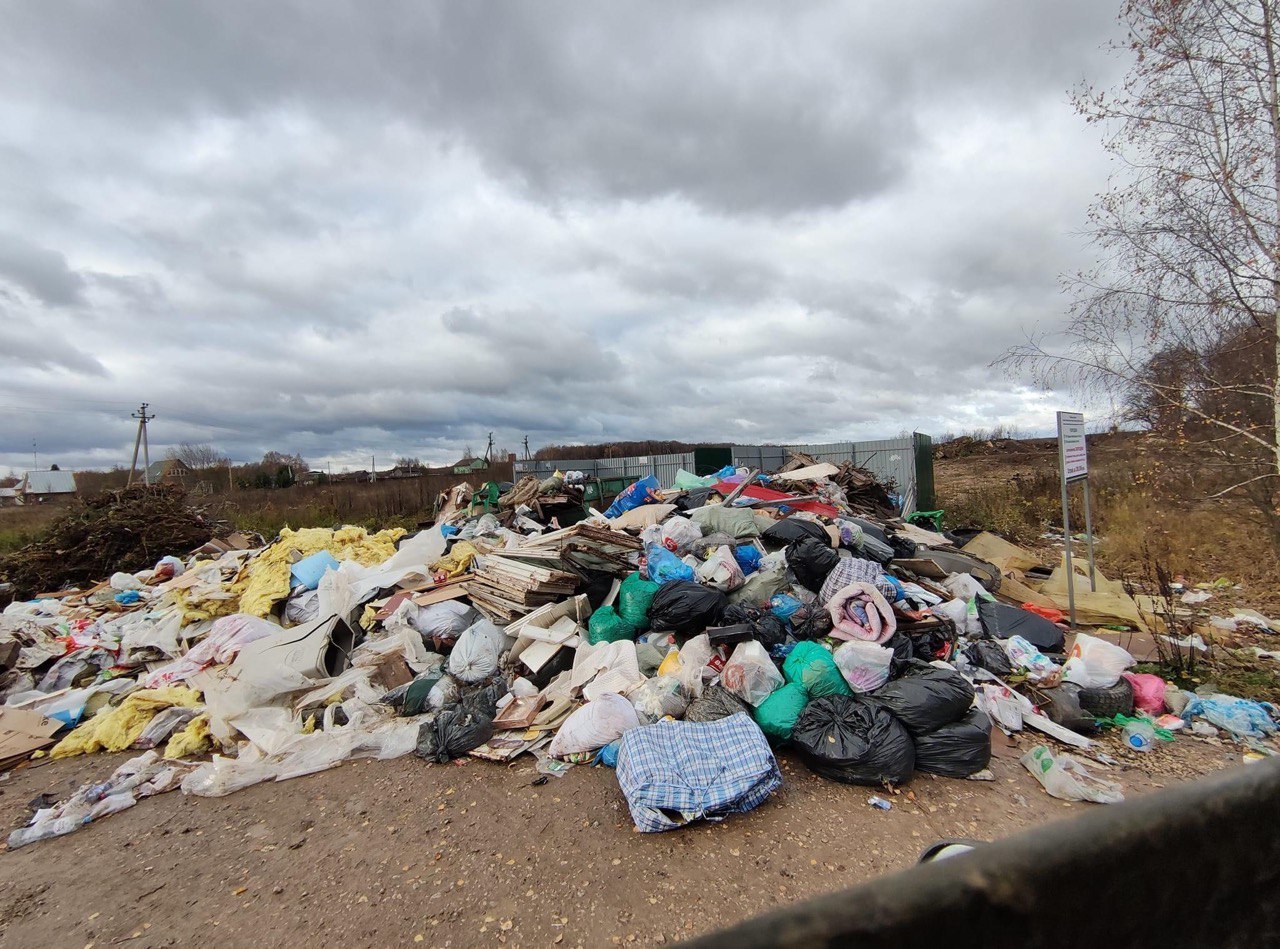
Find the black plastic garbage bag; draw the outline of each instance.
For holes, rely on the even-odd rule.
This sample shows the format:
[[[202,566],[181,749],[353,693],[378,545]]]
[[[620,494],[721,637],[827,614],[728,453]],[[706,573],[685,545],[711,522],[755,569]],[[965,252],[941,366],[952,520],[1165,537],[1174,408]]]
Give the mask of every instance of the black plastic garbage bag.
[[[893,650],[894,655],[891,661],[891,678],[899,676],[908,669],[915,654],[912,639],[900,630],[897,630],[891,638],[882,644]]]
[[[1012,674],[1012,665],[1006,652],[1000,644],[991,640],[979,640],[970,644],[964,651],[965,658],[974,666],[985,669],[999,677],[1004,678]]]
[[[870,537],[882,544],[888,545],[889,539],[886,531],[879,525],[867,519],[854,516],[847,519],[853,523],[860,527],[865,537]]]
[[[782,547],[807,538],[813,538],[820,541],[826,546],[830,547],[830,536],[822,525],[813,521],[796,517],[787,517],[777,522],[765,530],[761,536],[762,540],[773,547]]]
[[[724,625],[745,624],[751,626],[751,637],[762,644],[767,649],[783,644],[787,637],[787,628],[785,623],[770,610],[736,604],[732,604],[725,610],[721,621]]]
[[[919,546],[913,541],[901,535],[895,534],[889,536],[889,545],[892,549],[896,559],[908,559],[913,558],[916,554]]]
[[[599,609],[610,593],[615,578],[612,574],[601,571],[587,570],[585,574],[587,579],[585,585],[580,585],[578,591],[587,595],[592,611]]]
[[[992,725],[988,715],[974,707],[963,718],[927,734],[915,738],[915,770],[953,778],[966,778],[988,767],[991,755],[990,733]]]
[[[751,714],[751,708],[740,698],[719,685],[705,688],[702,695],[688,705],[684,717],[685,721],[702,722],[715,721],[740,712]]]
[[[719,625],[729,601],[722,591],[687,580],[672,580],[662,584],[652,601],[649,611],[649,617],[653,630],[670,630],[682,636],[699,633],[709,626]]]
[[[1061,628],[1043,617],[1017,607],[995,601],[980,600],[977,609],[979,619],[985,634],[994,638],[1003,639],[1020,636],[1042,651],[1060,653],[1064,650],[1065,634]]]
[[[492,716],[477,715],[460,704],[440,712],[433,721],[424,721],[419,729],[416,753],[420,757],[442,763],[460,757],[489,740],[494,733]]]
[[[800,584],[816,594],[820,590],[827,576],[839,561],[839,554],[827,544],[812,537],[807,537],[790,545],[786,550],[786,561]]]
[[[884,783],[901,784],[910,779],[914,768],[915,752],[911,737],[903,725],[884,707],[855,696],[830,696],[810,701],[793,728],[790,741],[810,769],[828,779],[853,784],[879,785]]]
[[[791,633],[795,639],[802,641],[821,639],[829,635],[833,625],[829,612],[816,601],[802,607],[794,612],[789,619],[791,627]]]
[[[497,703],[508,691],[505,682],[501,677],[497,677],[491,682],[481,688],[468,689],[461,697],[458,704],[470,711],[482,716],[495,717],[497,713]]]
[[[710,487],[691,489],[676,498],[674,502],[680,513],[695,510],[705,505],[710,497],[715,492]]]
[[[483,688],[476,689],[461,698],[455,705],[443,710],[431,721],[424,721],[419,729],[416,751],[418,756],[441,763],[460,757],[483,744],[494,734],[493,721],[496,714],[496,703],[507,691],[505,683],[498,680]]]
[[[888,709],[898,718],[913,736],[927,734],[956,721],[965,714],[973,702],[974,690],[967,680],[955,670],[939,668],[913,659],[903,675],[869,694],[865,698]]]
[[[888,565],[893,559],[895,555],[894,549],[888,543],[883,543],[873,537],[864,535],[860,543],[850,548],[859,556],[874,561],[883,565]]]

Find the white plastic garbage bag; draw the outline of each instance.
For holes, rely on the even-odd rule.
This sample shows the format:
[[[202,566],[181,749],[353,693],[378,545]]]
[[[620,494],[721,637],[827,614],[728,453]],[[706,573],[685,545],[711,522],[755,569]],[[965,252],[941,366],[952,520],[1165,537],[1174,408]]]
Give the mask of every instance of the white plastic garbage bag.
[[[888,682],[894,653],[891,648],[864,641],[848,641],[837,648],[832,656],[843,677],[854,692],[864,693],[873,691]]]
[[[707,666],[712,657],[712,649],[708,635],[703,633],[688,640],[679,651],[679,675],[682,686],[691,699],[701,697],[706,676]]]
[[[1124,799],[1122,789],[1118,784],[1095,777],[1075,758],[1069,754],[1054,755],[1046,745],[1037,745],[1021,758],[1021,762],[1036,778],[1051,796],[1067,801],[1088,801],[1096,803],[1120,803]]]
[[[689,701],[678,678],[672,675],[651,677],[642,685],[627,695],[643,724],[651,724],[669,716],[676,718],[683,716]]]
[[[507,643],[504,632],[487,619],[481,619],[462,632],[453,648],[448,661],[448,672],[461,681],[467,683],[479,682],[491,676],[498,671],[501,655]]]
[[[627,731],[640,725],[636,710],[628,699],[615,693],[604,693],[573,712],[560,727],[549,748],[549,754],[553,757],[562,757],[572,754],[596,750],[619,738]]]
[[[1078,633],[1068,659],[1063,668],[1063,679],[1086,688],[1106,688],[1116,685],[1124,671],[1135,664],[1135,658],[1119,646],[1085,633]]]
[[[696,571],[698,579],[704,584],[726,592],[734,590],[742,586],[745,581],[745,575],[734,557],[731,549],[727,546],[720,546],[706,561],[699,565]]]
[[[418,632],[425,636],[437,636],[448,639],[456,638],[474,622],[477,616],[476,611],[466,604],[457,600],[449,600],[419,608],[415,616],[410,618],[410,622]]]
[[[702,537],[701,529],[692,521],[680,515],[676,515],[667,519],[661,526],[662,541],[672,541],[676,548],[676,552],[681,554],[685,552]]]
[[[738,644],[721,673],[721,683],[725,688],[753,706],[759,705],[784,684],[784,678],[762,645],[754,639]]]

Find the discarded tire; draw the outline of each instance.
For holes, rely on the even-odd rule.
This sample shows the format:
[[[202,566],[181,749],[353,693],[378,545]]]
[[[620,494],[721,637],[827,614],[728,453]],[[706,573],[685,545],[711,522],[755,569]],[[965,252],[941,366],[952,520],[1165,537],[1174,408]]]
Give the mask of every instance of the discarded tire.
[[[1122,676],[1115,685],[1102,688],[1081,688],[1079,692],[1079,703],[1082,709],[1097,717],[1111,717],[1118,713],[1128,715],[1134,711],[1134,696],[1131,684]]]
[[[1073,683],[1064,683],[1054,688],[1031,690],[1031,697],[1045,716],[1057,724],[1081,734],[1090,734],[1098,731],[1098,726],[1092,715],[1083,709],[1080,698],[1081,687]]]

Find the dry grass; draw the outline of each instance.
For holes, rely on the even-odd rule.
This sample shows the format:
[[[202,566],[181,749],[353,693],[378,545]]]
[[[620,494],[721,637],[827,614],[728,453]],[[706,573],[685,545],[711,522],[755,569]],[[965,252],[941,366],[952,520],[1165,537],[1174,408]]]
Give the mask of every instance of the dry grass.
[[[1280,602],[1280,575],[1275,544],[1265,524],[1241,501],[1204,501],[1204,474],[1198,459],[1177,447],[1132,435],[1091,445],[1094,520],[1100,564],[1109,576],[1139,577],[1151,559],[1193,583],[1225,577],[1242,584],[1257,608]],[[1024,545],[1037,546],[1046,531],[1061,531],[1061,505],[1056,453],[1051,444],[1031,452],[947,459],[936,465],[939,500],[947,526],[970,526],[994,530]],[[1083,531],[1083,492],[1075,487],[1070,498],[1073,531]]]
[[[283,527],[334,526],[349,524],[375,529],[399,526],[411,529],[434,516],[436,498],[439,493],[465,480],[462,476],[449,475],[365,483],[344,483],[325,485],[302,485],[280,490],[239,491],[219,496],[217,507],[220,516],[240,529],[257,531],[270,538]]]
[[[66,508],[62,505],[49,504],[6,507],[0,508],[0,554],[8,553],[37,540],[52,521]]]

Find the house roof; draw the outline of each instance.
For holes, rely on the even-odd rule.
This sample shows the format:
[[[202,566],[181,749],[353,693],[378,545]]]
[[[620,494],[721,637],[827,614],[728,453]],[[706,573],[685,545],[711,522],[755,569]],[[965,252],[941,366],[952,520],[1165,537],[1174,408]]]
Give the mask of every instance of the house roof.
[[[149,480],[153,481],[162,479],[166,474],[185,472],[191,470],[187,464],[179,459],[160,459],[148,466],[146,470]]]
[[[40,495],[49,494],[74,493],[77,489],[73,472],[60,470],[37,470],[25,472],[23,487],[25,493]]]

